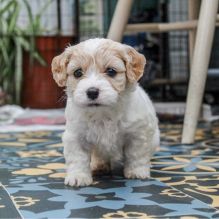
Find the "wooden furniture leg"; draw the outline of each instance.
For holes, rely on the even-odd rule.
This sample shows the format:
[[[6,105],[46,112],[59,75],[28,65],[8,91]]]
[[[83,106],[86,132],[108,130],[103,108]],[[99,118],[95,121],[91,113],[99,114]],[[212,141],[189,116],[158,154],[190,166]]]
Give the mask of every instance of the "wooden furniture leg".
[[[133,1],[134,0],[118,0],[116,7],[111,23],[107,37],[107,38],[120,42],[122,39],[123,35],[130,13]]]
[[[188,0],[188,16],[189,20],[197,20],[198,18],[200,7],[201,0]],[[190,66],[190,70],[191,68],[192,60],[194,48],[196,33],[196,29],[194,29],[189,31],[189,52]]]
[[[196,128],[201,106],[205,85],[208,68],[212,46],[215,28],[216,19],[218,7],[218,0],[202,0],[197,29],[195,45],[192,63],[191,70],[187,100],[186,109],[183,128],[182,139],[182,143],[193,143],[194,141]]]

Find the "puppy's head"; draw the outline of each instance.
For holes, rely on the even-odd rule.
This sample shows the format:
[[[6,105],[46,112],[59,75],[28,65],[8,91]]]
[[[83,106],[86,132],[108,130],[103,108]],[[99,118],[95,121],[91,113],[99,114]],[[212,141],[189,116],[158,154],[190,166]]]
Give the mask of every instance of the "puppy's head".
[[[59,86],[66,86],[68,96],[72,97],[77,105],[90,107],[95,106],[109,106],[117,103],[119,95],[127,89],[127,84],[135,84],[142,75],[146,61],[143,55],[139,54],[136,50],[129,46],[112,41],[108,39],[92,39],[83,42],[75,46],[68,47],[61,55],[55,57],[52,62],[52,70],[54,79]]]

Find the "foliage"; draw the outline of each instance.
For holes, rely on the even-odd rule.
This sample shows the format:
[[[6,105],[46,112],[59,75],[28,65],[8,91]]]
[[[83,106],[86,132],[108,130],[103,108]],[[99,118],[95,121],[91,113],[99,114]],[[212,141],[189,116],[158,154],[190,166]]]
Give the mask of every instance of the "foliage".
[[[35,36],[40,34],[43,31],[41,27],[40,20],[43,13],[48,6],[52,0],[47,1],[45,5],[41,8],[36,16],[33,16],[28,0],[0,0],[0,87],[12,97],[12,101],[18,103],[20,102],[20,98],[22,79],[22,58],[23,50],[29,52],[32,62],[34,58],[43,65],[46,64],[38,52],[35,45]],[[20,13],[21,7],[21,2],[25,7],[28,14],[28,20],[29,22],[27,28],[23,29],[17,25],[17,21]]]

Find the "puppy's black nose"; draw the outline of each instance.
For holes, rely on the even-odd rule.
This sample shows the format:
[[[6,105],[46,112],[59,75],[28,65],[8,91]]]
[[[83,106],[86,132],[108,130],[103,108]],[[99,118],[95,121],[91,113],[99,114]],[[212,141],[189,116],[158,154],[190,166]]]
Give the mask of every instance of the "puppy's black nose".
[[[94,87],[90,87],[92,88],[89,88],[86,92],[89,99],[94,100],[98,98],[99,93],[99,89]]]

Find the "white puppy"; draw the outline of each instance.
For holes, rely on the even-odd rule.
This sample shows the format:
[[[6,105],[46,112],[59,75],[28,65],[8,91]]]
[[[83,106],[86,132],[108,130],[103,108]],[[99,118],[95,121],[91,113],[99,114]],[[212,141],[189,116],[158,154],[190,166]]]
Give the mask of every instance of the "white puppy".
[[[66,48],[62,54],[54,58],[52,62],[52,67],[53,77],[59,86],[66,86],[67,97],[67,104],[65,113],[66,119],[66,129],[63,135],[64,153],[67,169],[67,175],[65,179],[65,184],[72,186],[84,186],[92,184],[92,171],[98,169],[108,169],[121,162],[124,164],[124,176],[127,178],[138,178],[143,179],[150,176],[150,159],[157,146],[159,146],[159,130],[157,117],[151,101],[146,93],[137,84],[138,79],[142,76],[146,60],[143,55],[139,54],[136,50],[129,46],[112,41],[108,39],[90,39],[77,45]]]

